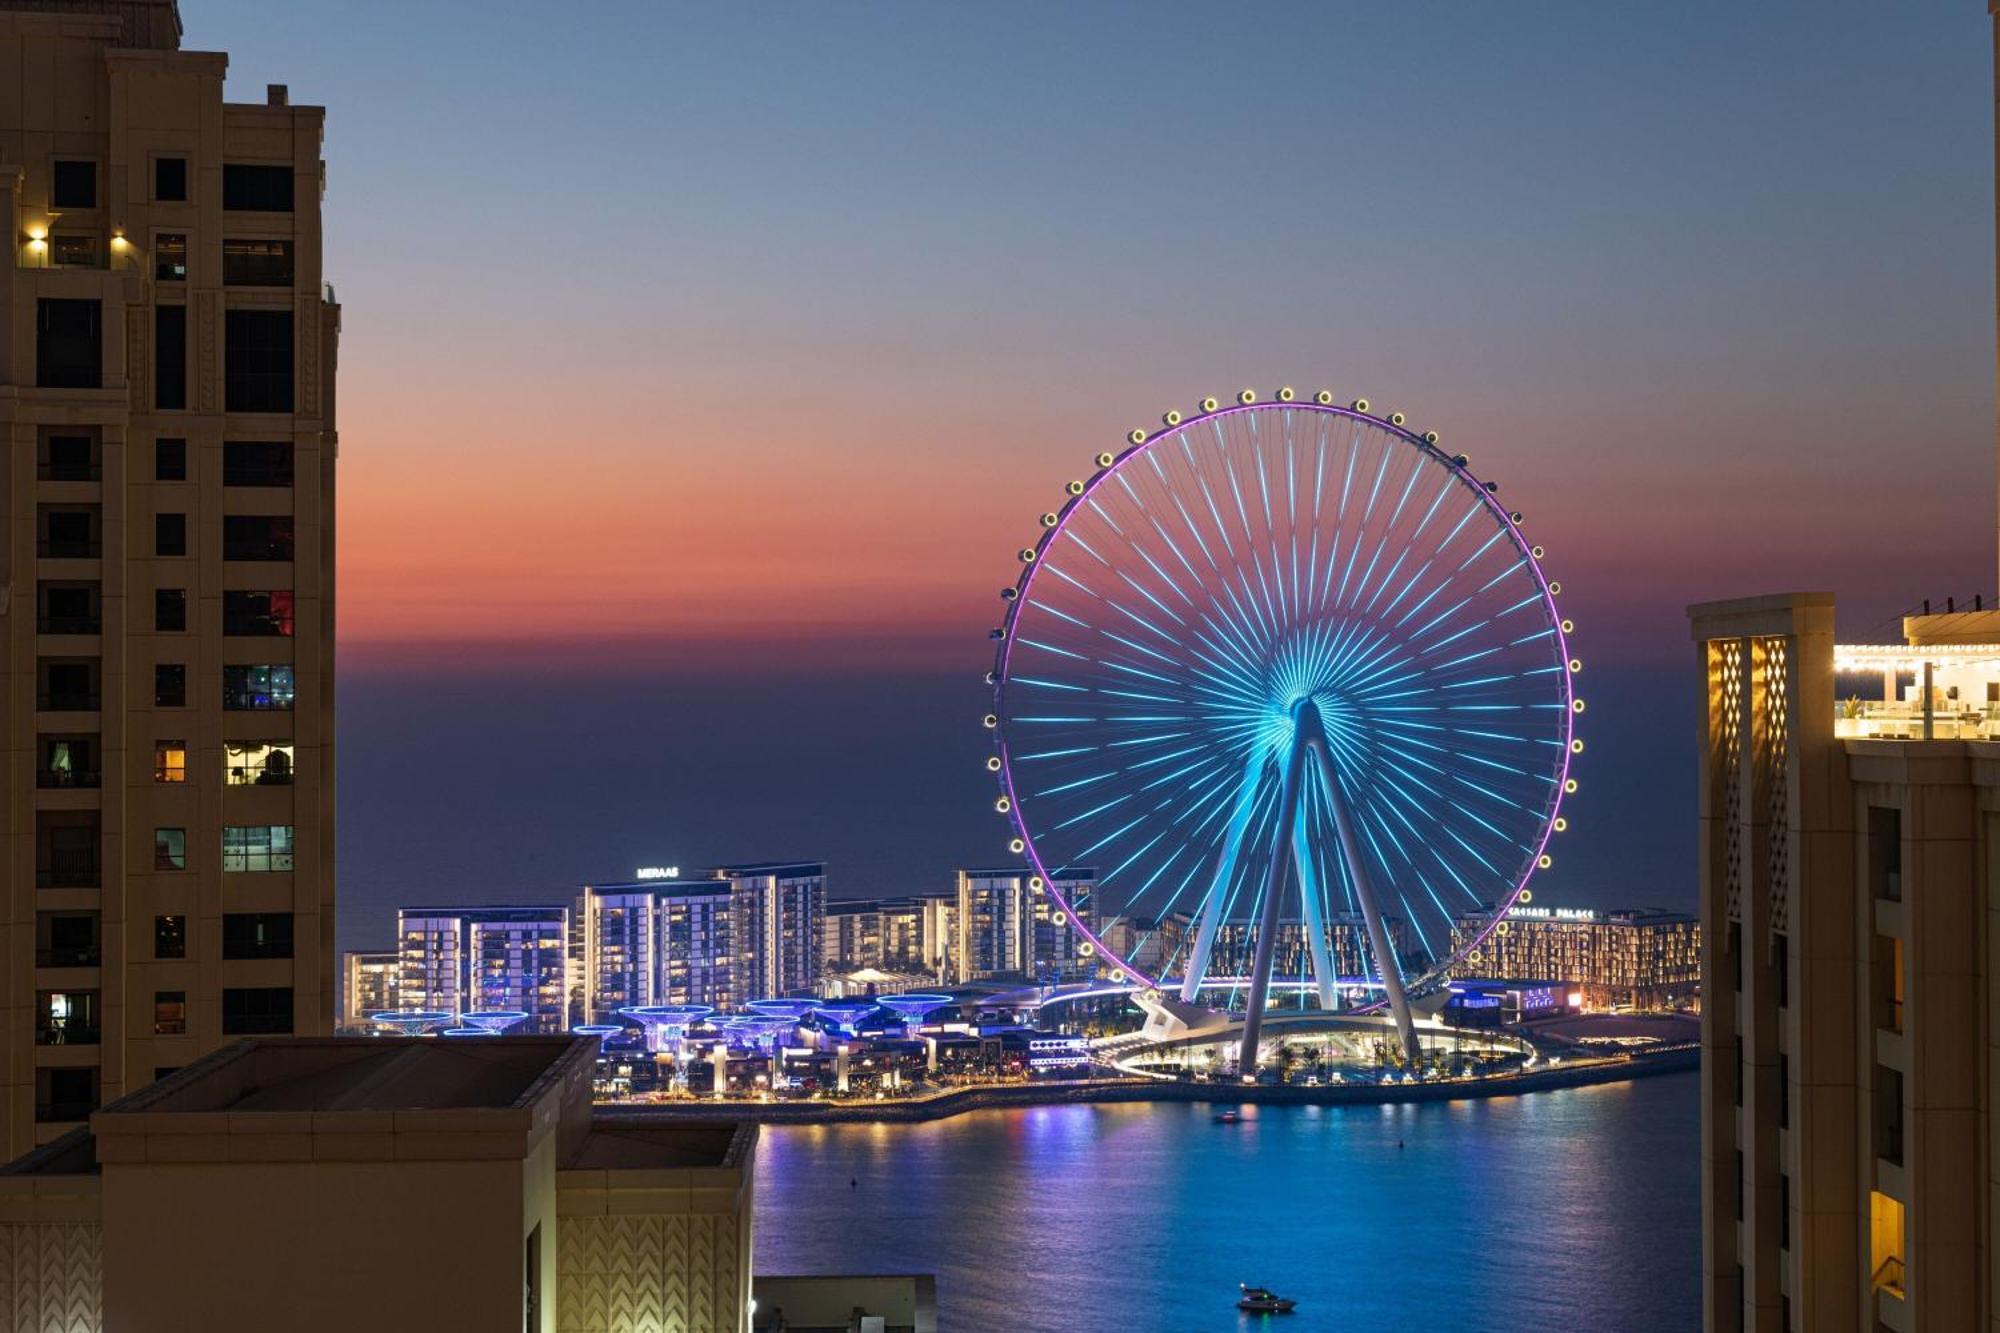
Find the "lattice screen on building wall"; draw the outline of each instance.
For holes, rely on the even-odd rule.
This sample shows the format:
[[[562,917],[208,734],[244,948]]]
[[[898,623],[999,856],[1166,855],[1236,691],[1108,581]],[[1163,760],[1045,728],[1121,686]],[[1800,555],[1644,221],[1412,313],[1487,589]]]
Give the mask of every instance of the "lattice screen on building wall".
[[[1743,686],[1744,668],[1742,646],[1738,640],[1723,640],[1710,643],[1710,672],[1711,724],[1718,732],[1721,783],[1717,810],[1723,814],[1725,896],[1727,920],[1742,922],[1742,857],[1740,807],[1742,792],[1742,741],[1745,692]]]
[[[1765,791],[1768,832],[1768,864],[1771,931],[1779,935],[1789,931],[1790,754],[1789,701],[1789,660],[1786,639],[1776,636],[1757,639],[1753,644],[1759,660],[1759,690],[1755,715],[1758,726],[1756,763]]]

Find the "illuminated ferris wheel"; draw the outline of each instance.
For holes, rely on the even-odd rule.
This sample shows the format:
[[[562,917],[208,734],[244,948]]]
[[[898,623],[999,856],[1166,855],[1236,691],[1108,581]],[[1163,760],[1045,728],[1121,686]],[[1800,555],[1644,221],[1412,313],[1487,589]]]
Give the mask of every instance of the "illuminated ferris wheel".
[[[1255,1053],[1279,937],[1288,927],[1304,935],[1319,1007],[1386,1008],[1414,1059],[1411,1003],[1498,928],[1549,856],[1578,741],[1569,630],[1520,519],[1431,434],[1405,429],[1403,416],[1284,391],[1262,403],[1252,391],[1129,435],[1125,450],[1099,455],[1093,477],[1068,483],[1066,504],[1042,516],[1040,541],[1021,551],[991,674],[996,808],[1013,822],[1012,847],[1112,976],[1191,1003],[1226,980],[1211,973],[1222,931],[1250,940],[1255,956],[1225,981],[1244,996],[1242,1052]],[[1067,867],[1098,867],[1094,929],[1057,892]],[[1351,927],[1366,959],[1363,975],[1339,975],[1329,936]]]

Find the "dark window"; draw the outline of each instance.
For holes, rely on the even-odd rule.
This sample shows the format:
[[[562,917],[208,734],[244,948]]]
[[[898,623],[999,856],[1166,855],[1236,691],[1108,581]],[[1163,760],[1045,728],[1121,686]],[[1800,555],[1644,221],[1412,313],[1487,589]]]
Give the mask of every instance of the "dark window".
[[[223,281],[226,286],[290,287],[294,281],[293,241],[287,240],[241,238],[223,240]]]
[[[1871,897],[1897,901],[1902,897],[1901,809],[1892,807],[1869,807],[1867,814],[1867,831],[1868,874]]]
[[[290,310],[228,310],[225,317],[225,407],[226,411],[288,413],[293,410],[293,316]]]
[[[294,707],[295,689],[294,669],[287,665],[233,665],[224,667],[224,709],[230,711],[288,711]]]
[[[1779,1178],[1780,1187],[1779,1216],[1779,1240],[1781,1249],[1789,1249],[1791,1237],[1791,1189],[1789,1175],[1781,1172]]]
[[[161,202],[187,202],[188,168],[187,159],[180,157],[158,157],[154,163],[154,200]]]
[[[161,588],[155,590],[155,632],[185,632],[187,625],[187,597],[186,590]]]
[[[293,521],[290,515],[225,515],[223,521],[224,559],[231,561],[290,561],[293,557]]]
[[[103,259],[97,236],[93,234],[73,233],[56,233],[50,239],[52,265],[59,267],[102,267]]]
[[[155,274],[158,281],[183,282],[187,277],[188,251],[186,233],[158,233],[155,239]]]
[[[97,585],[92,583],[43,583],[37,586],[42,608],[38,620],[38,632],[50,634],[98,634],[101,628],[99,593]]]
[[[223,170],[223,208],[232,211],[290,212],[294,209],[294,172],[290,165],[225,164]]]
[[[187,553],[187,522],[185,513],[158,513],[156,517],[155,555],[161,557],[184,557]]]
[[[42,711],[96,711],[100,705],[97,676],[97,664],[91,660],[58,660],[42,659],[37,705]]]
[[[226,1035],[284,1034],[293,1031],[293,991],[288,987],[265,987],[261,988],[225,988],[222,997],[222,1031]]]
[[[187,458],[186,441],[182,439],[157,439],[155,446],[155,480],[160,481],[185,481],[187,476]]]
[[[223,918],[223,956],[225,960],[288,959],[294,957],[293,936],[293,913],[226,913]]]
[[[1789,961],[1788,938],[1784,933],[1774,933],[1772,937],[1772,957],[1776,998],[1780,1007],[1789,1007]]]
[[[155,931],[154,958],[163,960],[182,959],[186,958],[186,918],[182,915],[161,915],[155,917]]]
[[[292,636],[294,632],[294,593],[288,590],[265,591],[225,591],[223,595],[224,633],[230,635],[259,636]]]
[[[155,706],[178,708],[186,706],[186,668],[184,664],[159,664],[154,667],[155,681]]]
[[[293,444],[288,441],[224,441],[224,486],[252,486],[289,487],[293,485]]]
[[[155,991],[154,1035],[183,1035],[186,1031],[186,996],[184,991]]]
[[[97,207],[97,164],[92,161],[58,160],[53,163],[53,177],[50,206],[57,209],[89,209]]]
[[[158,410],[184,410],[187,405],[187,330],[186,307],[181,305],[160,305],[155,307],[155,405]]]
[[[94,440],[87,436],[50,436],[46,442],[46,459],[42,471],[43,479],[55,481],[93,481],[99,479]]]
[[[101,835],[100,814],[96,811],[36,811],[37,886],[52,888],[99,888],[101,867],[99,856]]]
[[[100,554],[97,514],[93,506],[78,508],[43,508],[40,512],[44,531],[39,554],[53,558],[97,558]]]
[[[35,1118],[38,1123],[66,1123],[86,1120],[99,1104],[99,1070],[94,1067],[50,1067],[35,1069],[36,1103]]]
[[[38,912],[37,967],[94,967],[101,965],[101,937],[99,915],[94,912],[70,913]]]
[[[51,388],[102,388],[101,304],[98,300],[41,298],[37,303],[37,386]]]

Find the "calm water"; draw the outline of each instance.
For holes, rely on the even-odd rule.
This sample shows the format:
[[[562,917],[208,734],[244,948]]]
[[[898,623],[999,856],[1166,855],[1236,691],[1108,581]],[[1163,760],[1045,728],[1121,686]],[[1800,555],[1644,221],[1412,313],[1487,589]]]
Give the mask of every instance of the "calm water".
[[[1622,1333],[1681,1333],[1698,1328],[1698,1075],[1688,1073],[1611,1086],[1427,1106],[1246,1108],[1242,1125],[1216,1126],[1207,1104],[1061,1107],[972,1114],[921,1126],[765,1127],[757,1167],[757,1272],[935,1272],[946,1333],[1121,1329],[1141,1333],[1351,1333],[1439,1326],[1461,1333],[1578,1329]],[[1242,1317],[1232,1307],[1238,1281],[1268,1284],[1301,1304],[1291,1317]]]

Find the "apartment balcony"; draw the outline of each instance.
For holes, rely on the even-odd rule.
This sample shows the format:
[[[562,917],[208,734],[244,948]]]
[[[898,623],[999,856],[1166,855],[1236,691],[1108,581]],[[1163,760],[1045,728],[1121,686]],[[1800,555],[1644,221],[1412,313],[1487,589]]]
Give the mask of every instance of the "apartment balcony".
[[[101,634],[102,620],[100,615],[85,616],[42,616],[37,619],[37,633],[52,635],[94,636]]]
[[[38,480],[45,482],[64,483],[71,482],[94,483],[101,482],[101,466],[94,463],[66,463],[42,463],[38,465],[37,474]]]
[[[38,1023],[36,1031],[36,1045],[41,1046],[95,1046],[100,1044],[101,1033],[95,1022],[87,1025],[71,1020],[46,1020]]]
[[[37,1101],[35,1116],[37,1124],[60,1124],[86,1121],[97,1108],[96,1103],[88,1101]]]
[[[41,712],[98,712],[101,707],[101,697],[97,692],[76,691],[41,692],[37,696],[37,710]]]
[[[39,948],[36,952],[36,967],[41,968],[95,968],[101,966],[102,952],[100,945]]]
[[[58,852],[37,868],[37,887],[42,888],[101,888],[101,864],[96,855],[69,854]]]
[[[37,787],[43,789],[97,789],[101,787],[101,774],[94,770],[63,769],[59,770],[38,770],[37,775]]]
[[[69,538],[42,538],[37,545],[37,555],[46,559],[100,559],[102,555],[102,541],[95,539]]]

